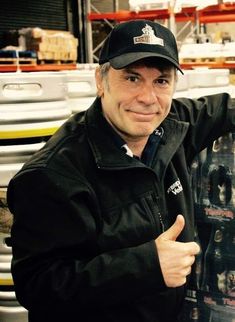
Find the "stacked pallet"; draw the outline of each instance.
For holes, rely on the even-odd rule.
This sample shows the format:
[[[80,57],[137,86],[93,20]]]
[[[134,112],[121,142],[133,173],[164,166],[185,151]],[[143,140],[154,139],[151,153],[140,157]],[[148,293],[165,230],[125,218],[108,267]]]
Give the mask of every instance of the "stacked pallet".
[[[179,59],[181,64],[205,63],[209,63],[213,65],[222,64],[226,67],[226,63],[227,64],[235,63],[235,42],[228,42],[224,44],[222,43],[203,43],[183,44],[180,49],[179,54]]]
[[[73,63],[77,61],[77,55],[78,39],[73,36],[70,32],[66,31],[53,30],[49,30],[38,28],[24,28],[19,31],[19,44],[27,50],[31,51],[35,51],[37,54],[37,58],[39,63],[54,63],[69,63],[69,62]]]
[[[10,65],[36,65],[37,63],[37,57],[35,52],[31,51],[26,51],[14,49],[3,49],[5,50],[0,50],[0,66],[5,65],[5,66]]]

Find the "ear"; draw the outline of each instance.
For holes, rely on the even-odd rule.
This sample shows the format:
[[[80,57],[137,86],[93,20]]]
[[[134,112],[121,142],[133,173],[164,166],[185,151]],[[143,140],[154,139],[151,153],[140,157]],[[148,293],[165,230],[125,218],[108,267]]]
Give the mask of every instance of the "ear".
[[[103,94],[103,81],[101,75],[100,69],[98,66],[95,71],[95,76],[97,91],[97,96],[101,97]]]

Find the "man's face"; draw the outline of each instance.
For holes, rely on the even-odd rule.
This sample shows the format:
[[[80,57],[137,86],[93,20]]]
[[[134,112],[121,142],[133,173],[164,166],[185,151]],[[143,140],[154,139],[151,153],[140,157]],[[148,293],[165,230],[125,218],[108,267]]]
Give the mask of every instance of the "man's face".
[[[120,135],[128,142],[128,139],[141,140],[148,137],[161,123],[169,113],[173,94],[175,89],[176,76],[174,67],[160,70],[154,67],[147,67],[141,63],[137,65],[132,65],[124,69],[116,70],[111,67],[105,77],[101,78],[99,70],[96,73],[96,77],[98,93],[101,98],[103,113],[107,120]]]

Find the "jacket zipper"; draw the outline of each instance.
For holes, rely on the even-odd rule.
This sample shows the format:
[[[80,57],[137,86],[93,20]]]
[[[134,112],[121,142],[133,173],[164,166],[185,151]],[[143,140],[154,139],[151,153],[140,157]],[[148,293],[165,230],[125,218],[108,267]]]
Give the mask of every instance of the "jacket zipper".
[[[159,226],[156,221],[156,218],[157,216],[160,224],[160,227],[159,227],[162,233],[163,232],[165,231],[165,227],[162,215],[160,211],[159,212],[159,208],[157,205],[157,212],[153,210],[156,209],[155,202],[157,202],[157,198],[153,196],[151,197],[153,198],[149,198],[150,207],[152,210],[152,217],[156,226],[158,225]]]
[[[165,227],[162,216],[160,212],[158,212],[158,215],[160,222],[162,230],[163,233],[165,231]]]

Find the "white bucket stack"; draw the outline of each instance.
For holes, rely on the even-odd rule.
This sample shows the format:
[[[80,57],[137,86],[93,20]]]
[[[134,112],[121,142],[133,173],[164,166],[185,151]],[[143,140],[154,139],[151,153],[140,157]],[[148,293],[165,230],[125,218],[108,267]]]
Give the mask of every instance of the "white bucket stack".
[[[12,251],[9,243],[7,246],[6,240],[10,240],[10,232],[12,221],[12,215],[7,207],[6,196],[7,187],[11,178],[18,172],[26,161],[38,150],[44,145],[46,141],[68,118],[71,114],[67,101],[67,90],[64,73],[55,72],[34,72],[30,73],[4,73],[0,74],[0,321],[5,322],[24,322],[28,321],[28,312],[18,302],[15,295],[13,281],[11,273],[11,267]]]
[[[15,293],[13,289],[13,285],[12,276],[10,270],[11,260],[12,256],[11,251],[11,247],[7,246],[6,242],[7,238],[9,238],[7,234],[0,232],[0,321],[5,322],[24,322],[28,321],[28,315],[27,310],[22,307],[18,302],[16,298]]]
[[[28,320],[28,314],[26,310],[21,306],[20,306],[15,297],[15,293],[13,291],[5,292],[0,291],[0,321],[5,322],[27,322]]]

